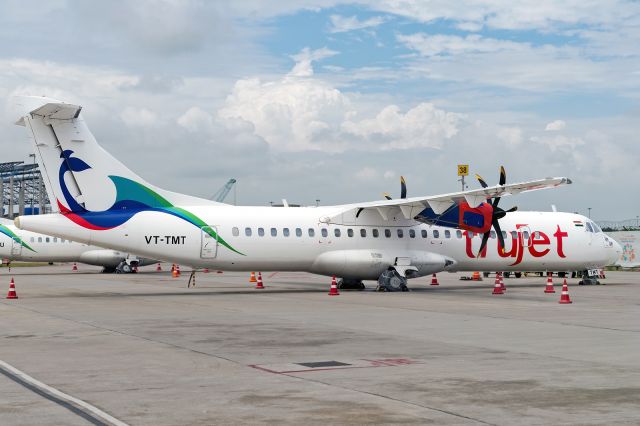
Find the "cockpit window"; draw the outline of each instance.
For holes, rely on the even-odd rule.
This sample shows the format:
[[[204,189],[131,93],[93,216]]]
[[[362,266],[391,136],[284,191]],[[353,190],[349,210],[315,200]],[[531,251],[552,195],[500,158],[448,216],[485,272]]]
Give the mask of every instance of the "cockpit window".
[[[593,228],[596,233],[602,232],[601,228],[594,222],[591,223]]]
[[[590,222],[586,222],[586,227],[588,232],[594,232]]]

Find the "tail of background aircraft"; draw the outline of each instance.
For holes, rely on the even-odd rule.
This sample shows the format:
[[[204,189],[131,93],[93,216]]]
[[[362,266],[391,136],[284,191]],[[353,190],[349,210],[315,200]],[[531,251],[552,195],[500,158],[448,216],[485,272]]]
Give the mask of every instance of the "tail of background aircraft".
[[[20,117],[16,124],[25,126],[33,144],[53,210],[63,213],[78,213],[85,217],[77,220],[90,220],[91,214],[122,212],[126,210],[155,209],[169,210],[178,205],[214,205],[219,203],[163,190],[150,184],[130,170],[100,146],[88,128],[81,115],[82,107],[43,97],[18,97],[13,100],[14,106]],[[109,220],[104,217],[91,224],[99,228],[112,227]]]

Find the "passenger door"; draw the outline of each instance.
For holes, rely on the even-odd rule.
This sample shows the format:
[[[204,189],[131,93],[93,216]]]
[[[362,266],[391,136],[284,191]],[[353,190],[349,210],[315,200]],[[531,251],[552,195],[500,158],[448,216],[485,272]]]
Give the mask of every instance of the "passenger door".
[[[217,254],[218,245],[217,232],[217,227],[212,225],[208,225],[201,228],[201,250],[200,257],[204,259],[209,259],[216,258]]]

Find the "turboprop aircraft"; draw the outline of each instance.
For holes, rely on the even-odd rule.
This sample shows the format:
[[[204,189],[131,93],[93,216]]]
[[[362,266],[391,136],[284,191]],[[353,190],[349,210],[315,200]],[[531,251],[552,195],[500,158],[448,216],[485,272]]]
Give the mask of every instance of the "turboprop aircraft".
[[[619,247],[582,215],[562,213],[505,211],[497,206],[501,197],[529,191],[571,184],[565,177],[548,178],[506,185],[506,174],[502,173],[498,185],[448,194],[318,207],[284,208],[227,205],[164,190],[149,184],[109,154],[99,145],[83,119],[80,106],[40,97],[21,97],[13,101],[18,125],[25,126],[41,169],[46,176],[45,185],[57,213],[17,218],[16,225],[20,228],[136,253],[149,257],[201,267],[240,271],[264,270],[301,271],[341,277],[343,286],[361,287],[363,280],[378,280],[378,290],[407,290],[407,279],[443,271],[582,270],[601,267],[616,259]]]
[[[75,242],[70,240],[17,229],[13,221],[0,218],[0,258],[12,261],[61,262],[78,262],[103,267],[103,272],[131,272],[135,266],[142,266],[155,263],[155,260],[141,258],[117,251]]]

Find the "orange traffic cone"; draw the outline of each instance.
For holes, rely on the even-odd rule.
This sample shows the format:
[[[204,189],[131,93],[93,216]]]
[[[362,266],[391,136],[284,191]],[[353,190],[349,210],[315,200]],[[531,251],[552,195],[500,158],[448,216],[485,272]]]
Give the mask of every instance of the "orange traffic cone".
[[[18,299],[18,297],[15,289],[15,285],[13,277],[12,276],[8,293],[6,297],[6,299]]]
[[[78,271],[77,264],[74,262],[72,269],[73,272]]]
[[[472,273],[472,280],[475,281],[482,281],[482,279],[480,275],[480,272],[476,271]]]
[[[174,278],[178,278],[180,275],[179,265],[174,265],[174,267],[172,269],[172,277]]]
[[[568,291],[568,287],[566,279],[564,279],[564,280],[561,293],[561,297],[559,301],[560,304],[571,304],[572,302],[569,295]]]
[[[551,273],[548,273],[548,277],[545,289],[544,288],[544,293],[555,293],[555,291],[554,287]]]
[[[256,277],[256,276],[255,272],[251,272],[250,277],[249,283],[253,283],[257,282]]]
[[[500,294],[498,295],[504,294],[502,287],[502,286],[499,279],[496,279],[496,280],[492,294],[496,295]]]
[[[158,272],[162,271],[161,265],[159,261],[156,268],[157,273]]]
[[[261,272],[258,272],[258,274],[257,283],[255,288],[258,289],[263,289],[266,287],[264,287],[261,275]]]
[[[431,285],[435,286],[440,284],[438,283],[440,282],[438,282],[436,274],[434,273],[432,276]]]
[[[336,277],[334,276],[333,275],[330,290],[331,291],[327,294],[331,296],[336,296],[340,294],[338,290],[337,285]]]
[[[175,271],[176,271],[178,278],[181,274],[180,267],[177,263],[176,267]]]

